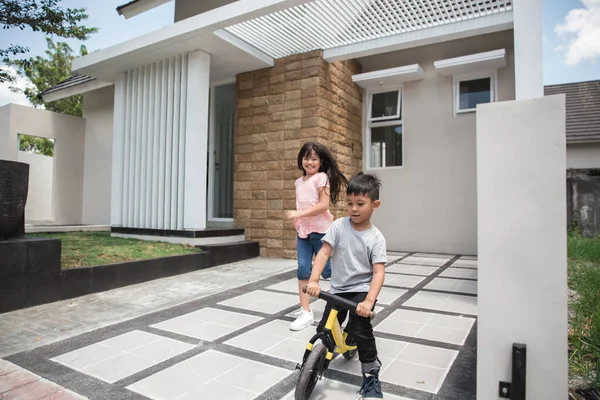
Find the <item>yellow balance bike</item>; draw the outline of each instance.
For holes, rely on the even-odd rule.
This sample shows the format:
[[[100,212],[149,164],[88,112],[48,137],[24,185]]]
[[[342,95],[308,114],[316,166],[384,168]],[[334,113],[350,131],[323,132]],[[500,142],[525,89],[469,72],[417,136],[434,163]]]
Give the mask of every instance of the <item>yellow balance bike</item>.
[[[340,307],[354,313],[357,307],[357,303],[350,301],[339,296],[334,295],[327,292],[321,291],[318,297],[331,305],[331,310],[328,316],[323,331],[315,334],[310,340],[303,356],[302,364],[297,366],[300,372],[295,392],[295,400],[308,400],[314,389],[318,380],[320,380],[327,369],[333,357],[334,353],[342,354],[345,359],[349,360],[353,358],[357,352],[357,348],[351,337],[348,337],[348,332],[343,332],[337,318]],[[375,313],[371,312],[370,319],[375,318]],[[303,292],[306,293],[307,286],[304,286]],[[320,343],[314,344],[320,339]]]

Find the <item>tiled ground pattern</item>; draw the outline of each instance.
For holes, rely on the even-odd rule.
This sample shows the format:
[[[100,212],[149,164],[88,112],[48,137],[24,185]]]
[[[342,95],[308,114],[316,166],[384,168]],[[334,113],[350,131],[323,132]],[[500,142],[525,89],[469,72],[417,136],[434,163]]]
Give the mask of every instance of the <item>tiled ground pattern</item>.
[[[45,372],[49,366],[57,382],[90,398],[113,398],[171,400],[187,400],[205,398],[242,399],[292,399],[297,375],[295,367],[301,360],[307,342],[315,332],[313,327],[296,333],[288,329],[297,308],[297,281],[291,272],[260,282],[123,323],[25,353],[9,357],[14,362],[32,366]],[[448,375],[463,375],[461,368],[470,367],[474,375],[474,338],[477,310],[477,258],[435,254],[390,253],[385,284],[378,299],[374,322],[379,356],[383,365],[380,376],[387,399],[475,399],[474,382],[456,384]],[[312,399],[355,398],[361,376],[358,357],[348,361],[339,356],[333,360],[324,380],[320,381]],[[321,318],[325,304],[323,300],[314,300],[312,304],[317,322]],[[322,289],[329,289],[328,282],[322,281]]]

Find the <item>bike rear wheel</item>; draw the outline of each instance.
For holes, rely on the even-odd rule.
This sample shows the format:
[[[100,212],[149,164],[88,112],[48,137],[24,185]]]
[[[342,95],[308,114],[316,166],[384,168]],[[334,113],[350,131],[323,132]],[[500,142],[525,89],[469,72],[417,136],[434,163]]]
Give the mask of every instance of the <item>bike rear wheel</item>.
[[[295,400],[308,400],[314,389],[321,373],[326,359],[327,349],[322,343],[318,343],[312,350],[302,367],[295,391]]]

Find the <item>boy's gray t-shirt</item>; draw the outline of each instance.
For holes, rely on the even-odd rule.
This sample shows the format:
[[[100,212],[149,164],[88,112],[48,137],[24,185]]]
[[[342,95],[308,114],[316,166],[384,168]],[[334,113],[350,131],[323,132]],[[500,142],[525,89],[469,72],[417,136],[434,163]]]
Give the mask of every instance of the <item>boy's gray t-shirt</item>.
[[[373,275],[373,263],[387,263],[386,244],[384,236],[373,224],[370,229],[363,231],[356,231],[351,225],[349,216],[334,221],[321,241],[331,244],[333,251],[331,262],[332,272],[330,284],[330,293],[359,292],[369,292]]]

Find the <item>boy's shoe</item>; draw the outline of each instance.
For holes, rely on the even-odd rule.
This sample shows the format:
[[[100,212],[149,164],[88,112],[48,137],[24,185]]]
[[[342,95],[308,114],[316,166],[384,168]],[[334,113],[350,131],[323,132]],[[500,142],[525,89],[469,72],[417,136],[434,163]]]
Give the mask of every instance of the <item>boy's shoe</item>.
[[[297,331],[302,330],[310,326],[314,323],[314,315],[312,309],[309,311],[305,311],[303,308],[300,314],[290,325],[290,330]]]
[[[383,395],[380,382],[378,376],[379,372],[379,368],[373,369],[366,374],[363,374],[363,382],[361,387],[358,393],[361,395],[360,399],[383,399]]]

